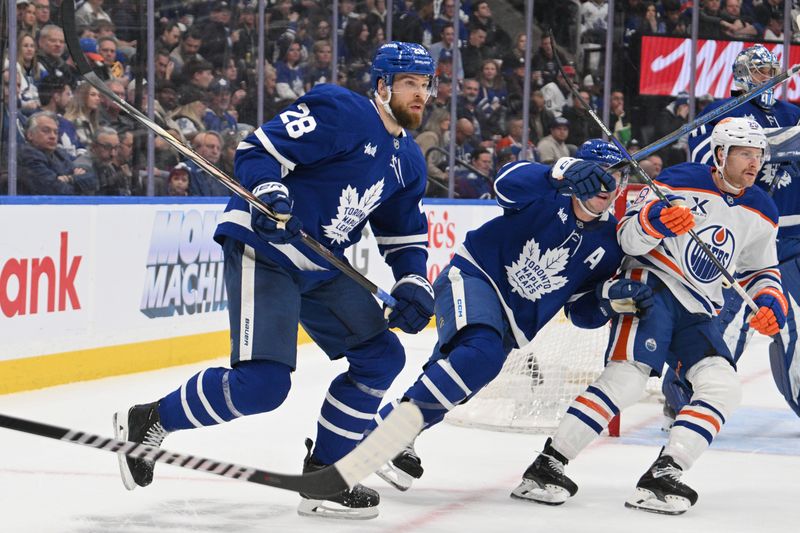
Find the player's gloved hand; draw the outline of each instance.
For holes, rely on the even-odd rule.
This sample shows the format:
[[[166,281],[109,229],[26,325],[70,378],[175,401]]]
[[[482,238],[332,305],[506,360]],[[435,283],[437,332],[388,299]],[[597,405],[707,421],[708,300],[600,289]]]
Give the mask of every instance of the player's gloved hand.
[[[251,206],[251,225],[254,232],[262,239],[268,242],[279,244],[285,244],[299,239],[299,233],[302,228],[302,222],[296,217],[291,217],[279,228],[277,222],[260,211]],[[287,215],[291,214],[293,203],[288,190],[281,182],[267,182],[257,186],[253,193],[273,209],[278,214]]]
[[[671,205],[661,200],[654,200],[645,205],[639,213],[639,221],[646,234],[658,238],[673,237],[685,234],[695,226],[694,216],[682,197],[673,195],[667,195]]]
[[[596,163],[568,157],[561,157],[553,166],[550,171],[550,182],[562,195],[575,195],[581,200],[586,200],[602,192],[610,192],[616,189],[616,179]]]
[[[753,315],[749,321],[749,325],[763,335],[770,336],[777,335],[786,322],[786,315],[788,311],[788,304],[783,294],[775,288],[767,288],[760,290],[753,301],[759,308],[758,312]]]
[[[397,300],[397,304],[387,316],[389,327],[394,328],[396,327],[407,333],[416,334],[427,326],[434,311],[434,292],[427,279],[418,275],[410,274],[402,277],[391,289],[391,295]]]
[[[619,314],[628,315],[634,315],[643,320],[650,315],[654,304],[653,293],[650,287],[640,282],[625,278],[609,280],[602,284],[597,286],[596,291],[602,313],[609,317]]]

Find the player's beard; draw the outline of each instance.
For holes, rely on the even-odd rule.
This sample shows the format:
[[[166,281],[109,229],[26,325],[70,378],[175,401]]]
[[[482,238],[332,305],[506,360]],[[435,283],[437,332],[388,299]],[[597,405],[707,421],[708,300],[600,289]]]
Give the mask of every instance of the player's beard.
[[[407,108],[403,108],[393,102],[390,102],[390,106],[397,122],[402,128],[413,130],[419,128],[422,120],[422,116],[411,113]]]

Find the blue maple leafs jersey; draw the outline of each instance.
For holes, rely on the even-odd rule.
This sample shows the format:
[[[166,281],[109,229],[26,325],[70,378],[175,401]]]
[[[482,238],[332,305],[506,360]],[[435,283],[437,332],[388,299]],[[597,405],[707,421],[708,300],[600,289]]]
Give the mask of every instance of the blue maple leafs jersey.
[[[234,166],[235,177],[250,190],[267,181],[281,181],[289,190],[294,202],[292,214],[301,220],[306,233],[343,259],[345,249],[360,240],[362,228],[369,222],[376,237],[380,251],[398,279],[408,273],[426,276],[427,246],[427,219],[422,211],[421,200],[425,190],[426,166],[421,150],[408,133],[395,137],[386,130],[375,106],[371,100],[338,86],[323,84],[315,87],[274,118],[253,132],[238,146]],[[338,271],[301,242],[289,244],[271,244],[260,239],[251,229],[249,204],[237,196],[233,196],[227,206],[215,234],[217,241],[230,237],[246,243],[290,271],[301,272],[305,276],[323,279],[335,276]]]
[[[746,117],[755,120],[764,128],[790,127],[800,124],[800,107],[778,100],[770,110],[765,110],[749,101],[696,129],[689,135],[690,160],[714,166],[710,149],[711,133],[715,125],[725,117]],[[773,197],[780,215],[779,237],[794,236],[800,235],[800,182],[800,166],[792,164],[765,164],[756,181],[757,185],[768,191],[774,181],[775,185]],[[702,111],[701,116],[724,104],[727,100],[720,100],[710,104]]]
[[[598,327],[609,320],[599,310],[594,290],[598,284],[613,276],[620,264],[623,255],[616,239],[616,219],[607,213],[594,222],[584,223],[575,217],[570,197],[558,194],[548,182],[549,166],[523,161],[508,164],[501,169],[495,182],[498,204],[504,208],[504,214],[467,233],[465,240],[451,262],[463,271],[482,278],[492,285],[501,301],[518,347],[526,345],[546,323],[563,307],[574,324],[582,327]]]

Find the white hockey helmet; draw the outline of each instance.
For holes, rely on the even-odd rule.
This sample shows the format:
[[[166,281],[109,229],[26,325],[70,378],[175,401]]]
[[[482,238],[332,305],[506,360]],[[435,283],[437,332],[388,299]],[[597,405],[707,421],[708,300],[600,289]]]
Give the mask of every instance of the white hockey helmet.
[[[769,146],[761,125],[753,119],[742,117],[729,117],[720,121],[714,128],[711,135],[711,147],[714,164],[721,173],[731,146],[737,146],[754,147],[763,150],[762,164],[768,158]],[[720,159],[717,155],[717,151],[720,147],[724,148]]]

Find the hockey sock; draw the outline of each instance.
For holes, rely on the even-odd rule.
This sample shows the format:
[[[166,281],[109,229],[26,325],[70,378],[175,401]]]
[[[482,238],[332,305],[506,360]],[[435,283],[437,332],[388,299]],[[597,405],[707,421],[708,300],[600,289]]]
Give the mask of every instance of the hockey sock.
[[[350,366],[348,371],[336,377],[331,384],[325,398],[318,421],[317,442],[312,456],[323,464],[332,464],[351,451],[359,443],[368,427],[372,424],[377,410],[387,390],[396,376],[401,371],[405,361],[405,352],[396,335],[388,330],[346,353]]]
[[[463,329],[450,344],[454,346],[447,356],[430,363],[419,378],[406,392],[404,396],[414,402],[422,411],[427,428],[438,423],[446,413],[469,396],[475,393],[497,376],[507,356],[503,348],[501,336],[494,329],[487,326],[475,325]]]
[[[597,380],[571,403],[552,440],[552,447],[571,461],[607,427],[612,418],[619,414],[620,410],[636,402],[640,397],[644,389],[651,370],[649,366],[631,361],[612,362],[608,364]]]
[[[690,401],[678,414],[670,432],[670,437],[663,454],[671,456],[683,470],[690,469],[694,462],[708,447],[719,432],[727,417],[739,405],[741,398],[741,385],[733,368],[725,358],[717,356],[703,358],[686,372],[686,378],[692,384],[694,391]]]
[[[221,368],[205,369],[188,380],[185,384],[159,401],[159,414],[162,426],[168,431],[215,425],[241,416],[270,411],[278,407],[285,400],[291,385],[290,376],[291,368],[283,363],[261,360],[240,362],[231,369]]]

